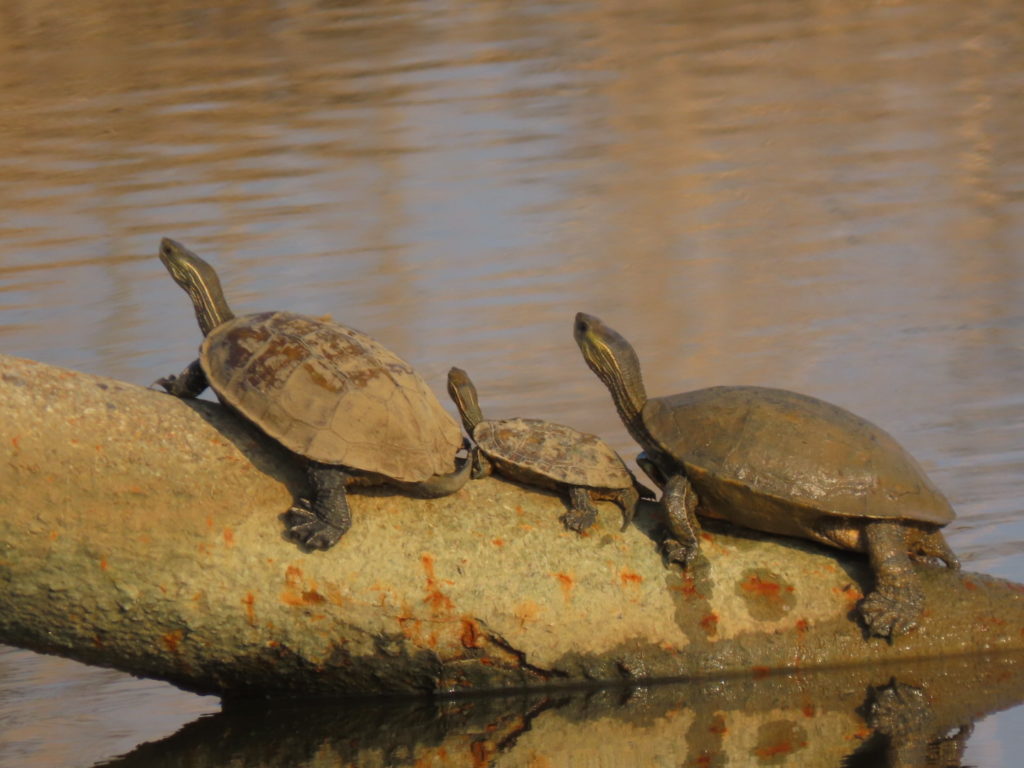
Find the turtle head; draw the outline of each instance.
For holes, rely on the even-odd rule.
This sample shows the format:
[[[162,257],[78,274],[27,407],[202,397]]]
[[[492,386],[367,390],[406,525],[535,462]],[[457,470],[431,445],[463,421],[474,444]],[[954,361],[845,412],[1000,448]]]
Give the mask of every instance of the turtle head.
[[[466,372],[460,368],[452,367],[448,374],[447,387],[449,394],[459,411],[462,421],[467,433],[472,437],[475,428],[483,419],[482,413],[479,406],[478,397],[476,389]]]
[[[234,316],[225,300],[218,276],[213,267],[182,244],[169,238],[162,238],[159,253],[160,259],[172,277],[189,295],[193,303],[198,321],[204,337],[213,329]]]
[[[647,398],[641,375],[639,360],[633,348],[625,338],[594,316],[580,312],[576,315],[574,323],[574,337],[587,364],[609,389],[619,413],[627,427],[631,427],[640,414]]]

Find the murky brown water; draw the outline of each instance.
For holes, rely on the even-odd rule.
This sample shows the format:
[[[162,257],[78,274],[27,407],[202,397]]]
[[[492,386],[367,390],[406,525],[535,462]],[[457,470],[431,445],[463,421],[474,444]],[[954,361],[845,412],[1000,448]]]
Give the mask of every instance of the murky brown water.
[[[334,317],[372,334],[419,367],[442,396],[444,372],[456,363],[474,375],[487,413],[553,418],[602,435],[628,456],[635,452],[602,387],[579,358],[569,327],[577,309],[600,315],[635,342],[653,395],[720,383],[757,383],[801,390],[845,406],[885,426],[919,457],[959,510],[948,536],[968,567],[1024,581],[1024,9],[1017,0],[625,2],[344,2],[328,0],[6,0],[0,11],[0,350],[145,384],[190,360],[200,337],[186,300],[154,258],[160,235],[180,238],[216,264],[236,309],[285,308]],[[218,704],[162,686],[13,650],[0,652],[0,766],[87,766],[163,735]],[[982,721],[968,743],[966,763],[1009,767],[1023,747],[1024,708]]]

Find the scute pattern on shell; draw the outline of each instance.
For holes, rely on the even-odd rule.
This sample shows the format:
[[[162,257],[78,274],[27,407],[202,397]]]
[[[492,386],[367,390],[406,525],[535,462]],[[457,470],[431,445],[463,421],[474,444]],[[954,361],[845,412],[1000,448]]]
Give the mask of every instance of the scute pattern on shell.
[[[454,457],[461,444],[461,431],[414,369],[369,336],[337,324],[287,312],[270,312],[238,317],[214,329],[202,343],[200,361],[211,385],[220,397],[288,449],[315,461],[378,473],[400,481],[415,482],[454,470]]]
[[[561,425],[534,419],[509,419],[482,422],[475,427],[473,438],[484,453],[562,483],[596,488],[623,489],[633,486],[633,479],[618,455],[598,437]]]
[[[745,485],[756,493],[793,503],[790,512],[800,514],[822,512],[839,516],[904,519],[943,525],[954,518],[954,512],[945,497],[931,482],[915,459],[886,432],[863,418],[830,403],[783,389],[739,387],[716,387],[648,400],[642,414],[645,426],[663,450],[710,478],[709,482],[730,482]]]

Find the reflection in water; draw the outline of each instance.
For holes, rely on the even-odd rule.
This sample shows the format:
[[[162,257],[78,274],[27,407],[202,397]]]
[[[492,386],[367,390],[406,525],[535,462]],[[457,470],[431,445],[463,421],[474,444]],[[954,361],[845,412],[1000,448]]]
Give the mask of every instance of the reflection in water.
[[[222,713],[196,721],[169,738],[143,746],[105,765],[126,768],[245,766],[514,766],[737,765],[957,767],[974,720],[1024,700],[1024,668],[1019,657],[983,657],[871,670],[862,669],[613,689],[552,691],[497,697],[312,704],[303,707],[269,706],[229,706]]]
[[[950,730],[929,700],[926,688],[904,684],[894,677],[887,685],[871,689],[866,705],[869,725],[873,728],[876,738],[884,745],[886,764],[894,766],[959,766],[969,737],[973,731],[973,722],[960,723]],[[870,765],[882,764],[882,760],[877,760]]]
[[[0,341],[3,351],[146,384],[193,357],[199,338],[188,307],[154,258],[159,237],[173,235],[215,261],[239,310],[286,309],[333,317],[370,333],[415,365],[443,398],[443,373],[453,364],[472,371],[495,418],[514,414],[556,420],[602,436],[628,457],[637,450],[571,342],[570,320],[578,309],[599,314],[635,342],[653,395],[722,383],[775,385],[816,395],[879,422],[920,459],[960,513],[948,537],[969,568],[1024,581],[1021,477],[1024,472],[1024,261],[1022,257],[1024,6],[1016,0],[891,0],[880,2],[569,0],[491,4],[292,0],[6,0],[0,11]],[[986,763],[999,764],[999,737],[989,730]],[[0,720],[23,699],[0,697]],[[0,767],[14,759],[0,734]],[[103,709],[96,701],[81,693],[82,710]]]
[[[217,697],[187,695],[160,681],[137,679],[113,670],[90,667],[71,661],[0,646],[0,764],[6,768],[52,768],[92,764],[98,759],[128,751],[141,742],[163,738],[195,718],[220,709]]]

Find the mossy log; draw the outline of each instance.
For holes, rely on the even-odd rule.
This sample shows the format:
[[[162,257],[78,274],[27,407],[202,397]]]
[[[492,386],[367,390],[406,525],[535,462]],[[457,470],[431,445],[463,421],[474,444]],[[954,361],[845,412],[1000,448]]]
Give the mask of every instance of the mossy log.
[[[686,573],[665,566],[657,542],[661,535],[653,506],[645,505],[635,525],[621,532],[618,508],[602,502],[600,520],[585,536],[563,530],[564,501],[556,495],[493,479],[472,482],[454,496],[431,500],[406,497],[394,491],[369,489],[352,493],[353,529],[329,552],[304,553],[283,535],[282,514],[305,489],[305,476],[296,460],[214,402],[179,400],[146,388],[0,355],[0,484],[0,642],[170,681],[186,689],[225,697],[445,692],[801,669],[1024,648],[1024,586],[990,577],[919,565],[928,608],[918,629],[893,641],[867,637],[853,610],[872,582],[865,558],[799,542],[710,527],[704,538],[705,562]]]

